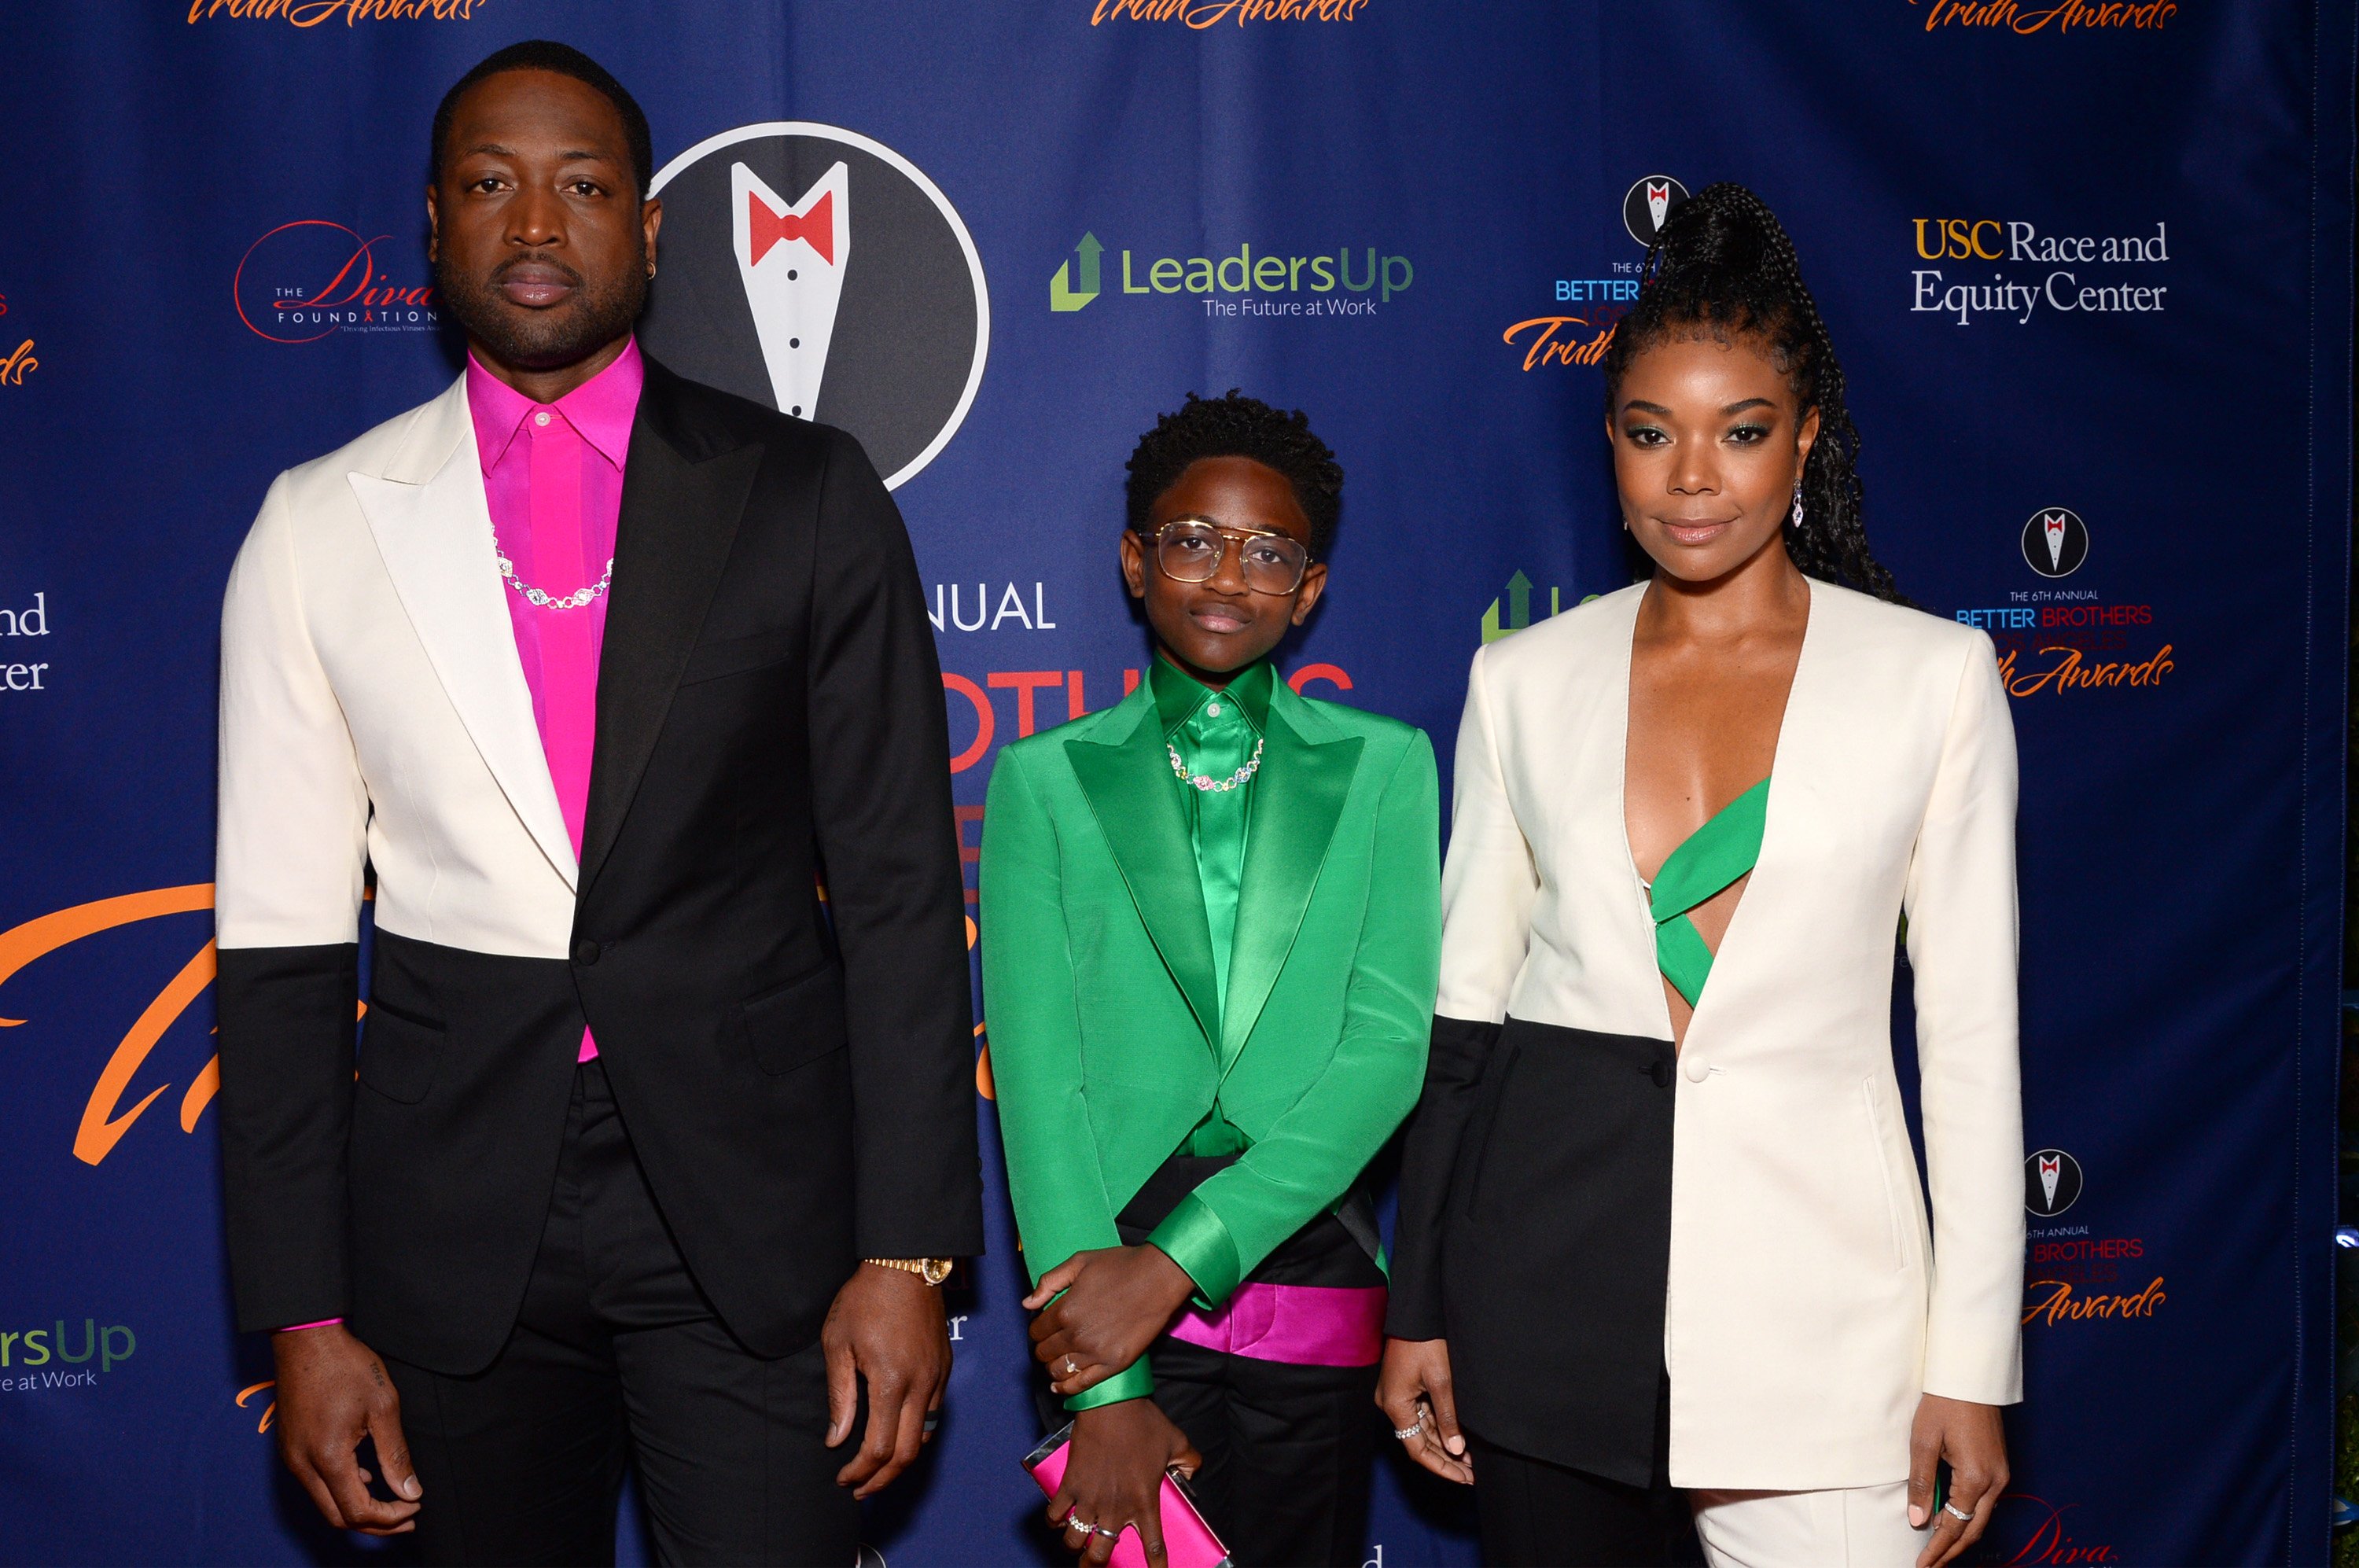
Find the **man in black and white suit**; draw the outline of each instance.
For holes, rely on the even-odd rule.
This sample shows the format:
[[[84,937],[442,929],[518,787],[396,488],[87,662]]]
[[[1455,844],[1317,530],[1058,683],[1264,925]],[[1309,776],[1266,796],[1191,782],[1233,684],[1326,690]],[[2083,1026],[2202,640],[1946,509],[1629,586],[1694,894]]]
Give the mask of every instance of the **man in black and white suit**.
[[[619,82],[577,50],[535,42],[497,53],[454,86],[436,121],[429,203],[442,301],[469,334],[470,365],[447,392],[275,483],[233,572],[224,609],[218,889],[220,1055],[229,1240],[241,1328],[273,1331],[283,1456],[332,1522],[376,1534],[414,1532],[430,1562],[610,1562],[616,1497],[628,1456],[666,1561],[852,1562],[857,1507],[916,1457],[950,1370],[940,1279],[982,1244],[967,966],[939,673],[909,544],[890,496],[852,438],[678,378],[633,342],[660,225],[646,120]],[[358,914],[374,871],[376,936],[355,1078]]]

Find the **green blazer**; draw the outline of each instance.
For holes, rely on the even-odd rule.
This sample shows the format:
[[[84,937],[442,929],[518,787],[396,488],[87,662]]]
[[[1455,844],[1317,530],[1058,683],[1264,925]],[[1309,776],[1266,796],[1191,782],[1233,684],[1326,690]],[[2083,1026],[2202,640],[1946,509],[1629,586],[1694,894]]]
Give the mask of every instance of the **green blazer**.
[[[993,1074],[1016,1223],[1032,1279],[1081,1250],[1120,1246],[1114,1217],[1215,1103],[1252,1145],[1236,1162],[1201,1183],[1154,1236],[1197,1283],[1199,1305],[1217,1308],[1274,1248],[1342,1198],[1413,1106],[1420,1091],[1438,980],[1440,933],[1438,788],[1431,743],[1417,727],[1273,685],[1245,852],[1224,1017],[1219,1004],[1201,884],[1149,681],[1114,706],[1006,746],[988,788],[980,872],[984,999]]]

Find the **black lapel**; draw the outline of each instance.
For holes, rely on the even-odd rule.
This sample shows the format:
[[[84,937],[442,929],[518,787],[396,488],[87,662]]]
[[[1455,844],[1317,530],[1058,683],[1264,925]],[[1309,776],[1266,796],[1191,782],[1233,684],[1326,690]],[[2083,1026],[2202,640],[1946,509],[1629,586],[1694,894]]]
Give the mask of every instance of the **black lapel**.
[[[579,887],[586,896],[619,833],[733,547],[741,516],[765,451],[703,418],[679,379],[650,359],[630,439],[597,688],[595,741],[586,811]]]

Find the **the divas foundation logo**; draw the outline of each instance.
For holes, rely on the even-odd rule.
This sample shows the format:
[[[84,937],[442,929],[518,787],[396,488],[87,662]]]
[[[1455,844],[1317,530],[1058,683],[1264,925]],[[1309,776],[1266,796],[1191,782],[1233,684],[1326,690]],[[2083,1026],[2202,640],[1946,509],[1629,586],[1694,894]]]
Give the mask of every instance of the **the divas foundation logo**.
[[[257,336],[288,345],[313,343],[343,332],[366,334],[432,332],[440,327],[439,302],[420,256],[395,258],[403,250],[387,234],[370,236],[328,219],[301,219],[277,225],[255,239],[242,256],[233,277],[233,299],[240,320]]]

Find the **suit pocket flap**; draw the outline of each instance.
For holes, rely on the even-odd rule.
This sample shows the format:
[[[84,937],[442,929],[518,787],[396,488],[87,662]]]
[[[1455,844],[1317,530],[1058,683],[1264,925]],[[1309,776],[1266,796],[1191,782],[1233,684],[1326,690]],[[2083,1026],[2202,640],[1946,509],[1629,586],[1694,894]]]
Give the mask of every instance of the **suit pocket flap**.
[[[791,627],[775,631],[719,640],[699,646],[691,651],[681,678],[682,685],[734,675],[781,662],[790,657],[795,648],[795,633]]]
[[[394,1012],[373,1001],[364,1021],[357,1073],[361,1083],[400,1104],[419,1104],[429,1092],[447,1038],[446,1030]]]
[[[761,1072],[773,1076],[788,1073],[847,1045],[842,980],[837,965],[831,963],[794,982],[745,1002],[741,1010],[751,1052]]]

